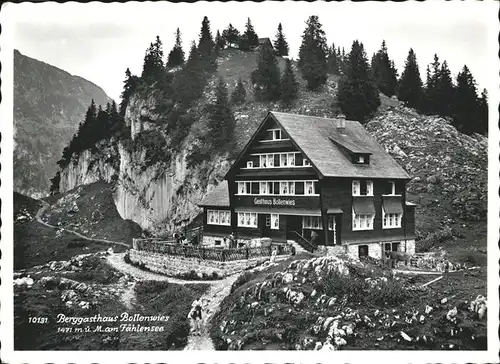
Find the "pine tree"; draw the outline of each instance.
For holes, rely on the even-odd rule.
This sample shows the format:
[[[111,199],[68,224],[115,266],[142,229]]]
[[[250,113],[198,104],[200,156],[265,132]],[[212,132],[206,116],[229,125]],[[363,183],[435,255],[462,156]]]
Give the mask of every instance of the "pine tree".
[[[441,67],[439,74],[437,89],[438,97],[438,106],[437,113],[442,116],[452,116],[453,97],[455,90],[452,79],[451,74],[446,61],[444,61]]]
[[[337,57],[339,61],[339,66],[340,72],[341,74],[345,74],[347,70],[347,65],[348,61],[346,56],[344,46],[340,52],[340,47],[338,48]]]
[[[377,86],[382,93],[389,97],[396,94],[397,82],[397,70],[395,69],[393,61],[390,60],[387,51],[385,40],[382,43],[381,49],[373,56],[371,64],[374,79]]]
[[[239,39],[239,49],[247,51],[254,48],[254,47],[258,46],[259,42],[258,41],[258,37],[251,23],[250,18],[248,18],[247,21],[246,25],[246,29]]]
[[[479,130],[479,101],[477,95],[476,83],[467,66],[465,64],[462,71],[457,74],[457,86],[454,94],[453,103],[453,118],[455,126],[461,131],[465,133],[470,134]]]
[[[119,108],[119,113],[123,118],[125,115],[126,108],[128,105],[129,99],[134,92],[139,82],[138,77],[134,75],[132,75],[128,67],[125,73],[126,75],[124,82],[123,90],[121,94],[121,100]]]
[[[238,44],[240,36],[240,34],[238,30],[232,26],[231,22],[228,27],[224,30],[223,29],[222,38],[226,44],[230,47],[234,47]]]
[[[215,70],[217,66],[216,61],[215,43],[214,43],[210,28],[210,22],[206,16],[205,16],[203,20],[199,38],[198,49],[200,56],[200,60],[203,64],[204,70],[210,72]]]
[[[363,122],[375,112],[380,104],[380,100],[378,90],[372,77],[367,58],[364,49],[363,44],[356,40],[353,43],[351,51],[349,54],[346,74],[342,76],[339,82],[337,100],[338,98],[338,104],[347,118]]]
[[[205,65],[202,61],[200,53],[194,40],[191,45],[190,52],[184,68],[182,70],[180,74],[178,74],[174,80],[172,88],[175,90],[173,97],[175,101],[183,105],[187,106],[200,97],[206,84],[206,74],[204,69]]]
[[[153,71],[154,66],[153,53],[153,43],[150,43],[150,45],[146,51],[146,53],[144,57],[142,73],[141,74],[141,79],[145,80],[149,78]]]
[[[427,68],[427,75],[425,93],[425,105],[424,109],[426,113],[431,114],[439,114],[438,109],[439,111],[439,85],[440,69],[441,65],[437,54],[435,54],[433,62],[430,68],[431,69]]]
[[[180,30],[178,27],[175,35],[176,39],[175,44],[173,48],[170,52],[168,58],[167,64],[167,68],[172,68],[180,66],[184,64],[185,58],[184,52],[182,46],[181,35]]]
[[[327,63],[327,57],[328,47],[327,47],[325,34],[319,22],[318,16],[310,16],[306,23],[307,25],[302,37],[302,43],[300,47],[298,65],[303,77],[307,82],[308,89],[314,90],[326,83],[328,66]]]
[[[299,85],[297,81],[293,70],[292,63],[290,59],[286,59],[286,63],[284,72],[281,81],[280,89],[281,99],[285,105],[290,105],[293,100],[297,97],[298,93],[298,89]]]
[[[215,41],[216,53],[219,54],[221,49],[222,50],[224,49],[226,45],[226,41],[225,40],[221,35],[218,29],[217,31]]]
[[[243,83],[241,77],[240,77],[237,84],[235,89],[231,95],[231,103],[235,105],[241,104],[245,102],[246,96],[246,91]]]
[[[55,175],[50,181],[51,183],[49,192],[51,196],[59,193],[60,183],[60,171],[57,171]]]
[[[331,44],[333,45],[329,48],[327,61],[328,65],[328,73],[331,74],[336,75],[340,75],[340,63],[339,61],[337,52],[334,44]]]
[[[207,135],[213,147],[219,147],[223,144],[232,139],[235,125],[235,119],[228,100],[228,93],[225,81],[220,76],[215,92],[216,99],[214,104],[208,105],[208,127],[209,131]]]
[[[258,99],[266,101],[272,100],[276,100],[279,98],[280,86],[280,72],[277,61],[274,54],[273,48],[268,44],[264,44],[260,49],[257,61],[257,67],[251,74],[252,83],[256,85],[255,94]]]
[[[156,39],[154,43],[151,43],[147,50],[144,58],[143,69],[141,76],[141,79],[150,84],[152,83],[162,76],[164,69],[162,42],[159,36],[156,36]]]
[[[481,134],[486,135],[488,134],[488,94],[486,89],[483,89],[482,93],[478,100],[478,127],[476,131]]]
[[[277,56],[283,57],[284,56],[288,56],[289,52],[289,46],[287,42],[283,33],[282,25],[283,24],[279,23],[278,28],[276,35],[275,41],[274,41],[273,45]]]
[[[399,100],[405,102],[408,107],[419,109],[422,107],[423,96],[422,83],[420,76],[419,68],[417,62],[416,55],[412,49],[410,49],[405,64],[404,70],[399,81],[398,90],[398,96]]]

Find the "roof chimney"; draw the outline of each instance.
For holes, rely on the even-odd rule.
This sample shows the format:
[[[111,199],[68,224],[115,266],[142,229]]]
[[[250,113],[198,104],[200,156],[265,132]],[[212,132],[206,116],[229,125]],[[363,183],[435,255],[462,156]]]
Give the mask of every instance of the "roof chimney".
[[[343,132],[345,131],[345,118],[346,118],[344,114],[339,114],[337,117],[337,130],[342,133]]]

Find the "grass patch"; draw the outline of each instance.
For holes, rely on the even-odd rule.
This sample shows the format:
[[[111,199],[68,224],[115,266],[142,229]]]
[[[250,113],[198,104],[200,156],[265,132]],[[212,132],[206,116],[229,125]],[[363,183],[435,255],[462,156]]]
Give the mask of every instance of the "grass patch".
[[[136,301],[136,308],[144,315],[157,315],[159,314],[171,316],[169,320],[164,326],[166,331],[157,333],[149,333],[147,340],[149,350],[175,350],[183,348],[187,343],[190,328],[187,316],[191,308],[192,302],[206,291],[210,285],[206,284],[195,284],[186,286],[170,283],[166,281],[144,281],[137,283],[135,287]],[[141,337],[136,337],[131,343],[130,349],[144,349]]]

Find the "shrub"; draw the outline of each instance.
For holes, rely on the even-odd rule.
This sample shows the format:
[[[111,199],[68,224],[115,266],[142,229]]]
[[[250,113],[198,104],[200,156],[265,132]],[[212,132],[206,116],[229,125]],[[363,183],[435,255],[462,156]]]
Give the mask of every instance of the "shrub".
[[[116,283],[124,274],[120,272],[111,267],[103,260],[98,256],[92,256],[82,260],[81,266],[82,270],[77,272],[70,272],[70,278],[80,281],[84,281],[102,284],[107,284]]]
[[[401,281],[391,276],[386,276],[378,271],[374,273],[364,268],[359,268],[351,269],[350,275],[344,275],[334,271],[330,272],[323,280],[315,285],[316,290],[329,296],[346,297],[349,302],[361,303],[367,305],[382,305],[393,306],[402,303],[408,298],[410,293]]]
[[[422,240],[417,244],[417,248],[418,252],[428,252],[434,247],[447,241],[453,239],[453,234],[452,230],[449,226],[445,226],[445,227],[439,230],[429,234]]]
[[[454,262],[465,264],[472,266],[485,266],[487,263],[487,255],[484,253],[478,251],[465,249],[459,249],[450,255],[451,260]]]

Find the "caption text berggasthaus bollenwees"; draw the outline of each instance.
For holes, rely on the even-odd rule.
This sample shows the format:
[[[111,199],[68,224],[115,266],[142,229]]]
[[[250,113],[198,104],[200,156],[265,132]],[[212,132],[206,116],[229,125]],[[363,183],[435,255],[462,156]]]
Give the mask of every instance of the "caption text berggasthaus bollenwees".
[[[71,325],[64,327],[58,327],[58,332],[68,333],[89,332],[164,332],[164,325],[149,325],[149,323],[165,323],[169,320],[169,316],[159,315],[147,316],[135,313],[131,314],[124,312],[119,315],[111,316],[103,316],[99,314],[87,317],[75,316],[67,316],[61,313],[57,314],[56,323]]]

